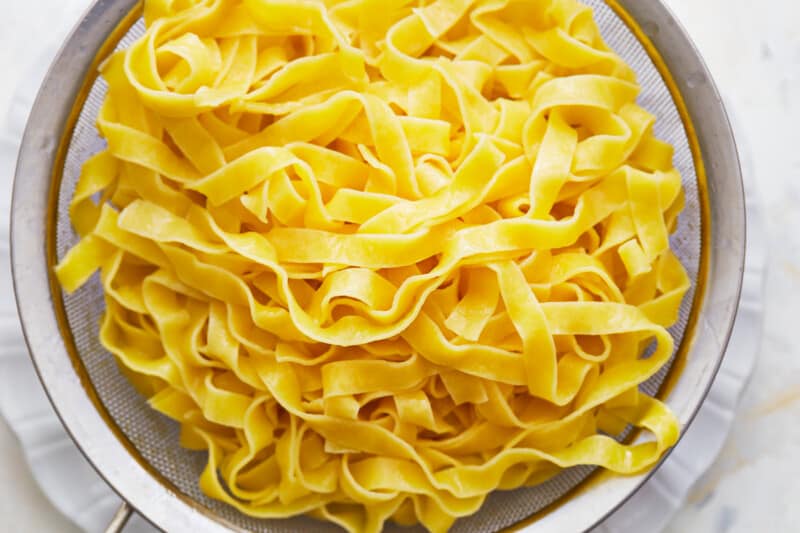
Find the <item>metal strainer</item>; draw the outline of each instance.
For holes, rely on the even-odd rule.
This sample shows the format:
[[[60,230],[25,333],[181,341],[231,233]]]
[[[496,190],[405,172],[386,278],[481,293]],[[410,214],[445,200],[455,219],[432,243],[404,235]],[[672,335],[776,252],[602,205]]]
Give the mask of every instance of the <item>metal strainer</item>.
[[[51,268],[77,240],[69,222],[68,207],[83,161],[104,147],[93,125],[107,87],[95,75],[97,65],[112,49],[128,45],[144,32],[138,0],[97,0],[63,47],[46,78],[33,109],[19,155],[12,210],[12,257],[18,306],[30,351],[46,390],[66,428],[91,463],[129,505],[119,513],[117,525],[123,524],[127,509],[133,508],[165,531],[221,531],[227,529],[261,532],[306,531],[338,531],[336,526],[306,519],[257,520],[203,495],[197,483],[205,463],[205,454],[179,448],[177,424],[151,409],[121,373],[114,359],[98,342],[98,324],[104,308],[102,292],[97,278],[72,295],[61,294]],[[676,147],[675,164],[682,175],[688,204],[671,243],[694,282],[672,333],[680,341],[673,362],[643,386],[644,391],[665,398],[685,429],[700,406],[721,362],[737,307],[744,259],[745,218],[742,184],[734,142],[720,98],[700,57],[679,25],[659,0],[584,0],[592,6],[605,39],[635,70],[643,88],[639,103],[657,116],[656,135]],[[645,481],[647,475],[616,477],[582,467],[570,469],[541,486],[492,494],[477,515],[457,521],[453,532],[490,532],[535,520],[542,531],[576,531],[590,529],[622,503]]]

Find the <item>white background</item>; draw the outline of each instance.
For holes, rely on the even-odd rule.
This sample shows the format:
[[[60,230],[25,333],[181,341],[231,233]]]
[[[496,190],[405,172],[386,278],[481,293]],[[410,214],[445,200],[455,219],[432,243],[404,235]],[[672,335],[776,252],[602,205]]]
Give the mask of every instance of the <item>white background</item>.
[[[765,329],[757,370],[747,391],[731,437],[716,464],[689,496],[689,502],[670,527],[670,532],[704,532],[792,531],[800,527],[800,374],[800,348],[797,341],[800,324],[800,30],[800,3],[794,0],[665,0],[684,23],[708,64],[738,123],[741,146],[749,151],[766,218],[770,267],[767,275]],[[60,40],[87,5],[89,0],[1,0],[0,19],[0,118],[24,76],[40,76],[46,65],[38,64],[42,41]],[[72,532],[76,529],[49,504],[30,476],[16,440],[0,418],[0,531],[27,532]],[[0,213],[10,200],[10,190],[0,190]],[[13,169],[9,163],[2,162],[0,184]],[[1,286],[0,299],[12,299],[9,287]],[[6,231],[7,220],[1,220],[0,231]]]

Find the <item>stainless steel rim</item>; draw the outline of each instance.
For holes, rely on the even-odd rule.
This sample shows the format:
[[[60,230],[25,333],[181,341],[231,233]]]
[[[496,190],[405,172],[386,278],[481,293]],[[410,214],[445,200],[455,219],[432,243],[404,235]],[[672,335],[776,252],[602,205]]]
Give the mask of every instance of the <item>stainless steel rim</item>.
[[[164,530],[227,531],[234,527],[211,514],[185,496],[163,484],[135,459],[97,408],[78,371],[72,365],[59,328],[54,297],[49,282],[47,241],[49,198],[60,139],[72,112],[74,101],[94,61],[96,52],[125,16],[138,4],[137,0],[97,0],[66,41],[44,81],[31,114],[19,154],[12,203],[11,248],[13,276],[18,308],[31,356],[54,408],[78,447],[106,481],[143,516]],[[679,381],[668,400],[685,430],[692,421],[708,391],[721,362],[733,326],[741,288],[745,251],[745,215],[742,179],[733,135],[720,97],[709,72],[683,28],[660,0],[618,0],[653,42],[676,81],[696,129],[707,173],[710,214],[709,268],[705,294],[700,302],[697,327],[683,372],[695,379]],[[579,531],[591,528],[627,500],[650,475],[615,477],[576,493],[570,500],[570,512],[554,512],[541,517],[536,526],[542,531]],[[714,354],[696,357],[692,354]]]

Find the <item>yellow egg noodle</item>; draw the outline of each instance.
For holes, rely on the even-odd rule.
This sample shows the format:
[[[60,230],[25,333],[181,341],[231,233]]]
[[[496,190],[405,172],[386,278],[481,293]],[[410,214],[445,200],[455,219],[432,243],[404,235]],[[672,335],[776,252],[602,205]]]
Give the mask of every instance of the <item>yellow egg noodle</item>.
[[[284,517],[306,513],[354,531],[378,532],[387,519],[445,532],[456,519],[476,512],[490,491],[536,484],[573,465],[596,465],[620,473],[638,473],[653,465],[678,438],[679,424],[666,406],[637,389],[669,361],[675,343],[665,328],[673,324],[690,281],[668,244],[683,204],[682,180],[672,164],[672,148],[652,136],[653,117],[635,103],[639,89],[633,71],[603,43],[589,8],[574,0],[146,0],[146,35],[102,65],[109,92],[96,123],[108,148],[86,162],[71,204],[71,218],[81,239],[56,268],[62,287],[73,292],[100,268],[107,306],[99,337],[154,408],[181,423],[181,445],[208,452],[208,464],[199,481],[204,492],[258,518]],[[626,446],[611,438],[630,423],[653,437]]]

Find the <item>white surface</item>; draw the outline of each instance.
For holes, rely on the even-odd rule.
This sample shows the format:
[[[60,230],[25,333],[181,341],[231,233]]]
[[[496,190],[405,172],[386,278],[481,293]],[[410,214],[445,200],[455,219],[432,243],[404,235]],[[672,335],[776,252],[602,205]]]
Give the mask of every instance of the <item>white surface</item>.
[[[9,273],[7,238],[8,228],[8,207],[11,195],[10,187],[15,161],[14,153],[25,117],[11,116],[9,122],[10,130],[4,122],[0,127],[0,206],[0,309],[0,372],[4,377],[13,375],[17,381],[14,390],[31,393],[10,397],[12,391],[6,387],[0,388],[0,398],[3,404],[13,405],[30,414],[44,413],[40,416],[24,416],[22,425],[16,418],[17,430],[41,436],[40,455],[51,455],[70,450],[61,437],[62,429],[52,423],[52,410],[44,397],[38,393],[40,386],[20,344],[21,336],[17,324]],[[25,77],[35,82],[43,77],[48,64],[40,58],[43,43],[54,39],[63,39],[72,21],[76,20],[87,4],[85,0],[29,0],[21,2],[4,1],[0,24],[0,119],[4,119],[13,94]],[[78,532],[77,528],[51,505],[32,476],[17,440],[4,419],[0,418],[0,531],[27,533]],[[87,496],[87,504],[92,498],[92,493],[76,477],[71,494]],[[80,464],[77,457],[71,457],[70,464]],[[58,475],[58,469],[51,469],[52,474]]]
[[[800,4],[794,0],[772,0],[764,3],[746,0],[670,0],[706,58],[717,81],[731,101],[753,157],[755,175],[766,217],[770,265],[766,283],[765,327],[758,366],[745,395],[733,431],[716,464],[689,496],[689,503],[672,524],[669,533],[708,532],[797,531],[800,524],[800,424],[800,347],[796,340],[800,308],[800,150],[797,145],[796,126],[800,120],[800,34],[796,28],[800,17]]]
[[[727,447],[707,478],[689,496],[689,503],[670,529],[674,531],[750,531],[767,526],[775,530],[789,530],[800,521],[800,512],[794,503],[800,495],[800,486],[794,481],[800,472],[800,430],[795,422],[800,414],[800,358],[790,333],[799,315],[800,247],[800,212],[795,207],[800,200],[800,188],[793,176],[800,171],[800,151],[793,146],[793,130],[800,111],[792,96],[800,93],[800,37],[793,27],[800,11],[794,0],[771,0],[769,9],[753,9],[753,4],[744,0],[669,0],[705,55],[719,85],[730,98],[755,159],[754,169],[765,206],[772,268],[767,285],[767,323],[760,364]],[[0,113],[7,107],[13,91],[28,72],[33,80],[41,77],[44,67],[35,36],[59,39],[65,32],[61,26],[76,18],[87,0],[31,0],[6,4],[0,23]],[[0,425],[0,531],[70,531],[70,524],[52,509],[35,486],[5,425]],[[79,463],[49,422],[28,422],[30,431],[42,436],[36,471],[57,475],[56,467],[46,468],[45,459],[63,453],[71,473]],[[61,499],[67,500],[80,522],[86,524],[96,508],[101,489],[76,474],[70,478],[73,486]],[[0,314],[8,314],[12,297],[4,274],[0,271]],[[25,410],[47,410],[26,394],[10,400]],[[0,163],[0,187],[4,187],[14,163],[4,156]],[[11,194],[0,189],[0,212],[4,212]],[[33,378],[20,389],[35,392],[38,385]],[[3,328],[0,339],[13,338],[17,332]],[[6,219],[0,220],[0,231],[5,232]],[[1,243],[0,255],[6,254]]]

